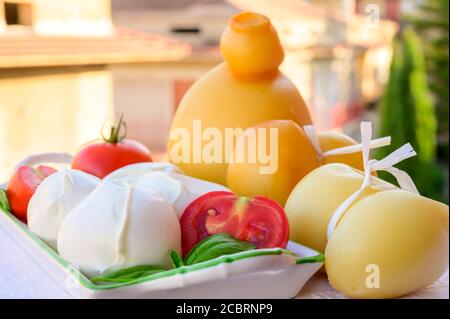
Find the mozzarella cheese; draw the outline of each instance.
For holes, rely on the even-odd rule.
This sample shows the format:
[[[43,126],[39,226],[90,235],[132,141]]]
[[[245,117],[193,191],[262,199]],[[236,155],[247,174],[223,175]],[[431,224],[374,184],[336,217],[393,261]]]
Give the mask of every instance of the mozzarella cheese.
[[[129,165],[115,171],[105,177],[105,180],[117,180],[124,179],[133,184],[144,186],[163,195],[167,201],[171,203],[179,218],[187,205],[200,196],[211,191],[229,191],[229,189],[221,185],[184,175],[180,169],[175,165],[169,163],[155,162],[153,163],[141,163]]]
[[[71,210],[77,206],[84,198],[98,186],[101,180],[94,176],[81,171],[63,168],[62,169],[46,178],[38,187],[30,200],[27,211],[28,225],[29,229],[48,244],[50,246],[55,249],[58,231],[61,224]]]
[[[89,276],[96,276],[108,272],[138,265],[157,265],[165,267],[170,266],[169,250],[180,252],[181,239],[180,226],[176,215],[171,205],[161,194],[144,187],[132,184],[123,180],[105,180],[81,203],[69,214],[60,227],[57,244],[60,255],[70,262],[78,266],[82,272]]]
[[[116,179],[123,178],[131,180],[142,175],[147,173],[156,171],[167,172],[175,172],[180,174],[184,174],[176,165],[168,163],[162,162],[147,162],[141,163],[131,164],[118,169],[112,172],[103,179]]]

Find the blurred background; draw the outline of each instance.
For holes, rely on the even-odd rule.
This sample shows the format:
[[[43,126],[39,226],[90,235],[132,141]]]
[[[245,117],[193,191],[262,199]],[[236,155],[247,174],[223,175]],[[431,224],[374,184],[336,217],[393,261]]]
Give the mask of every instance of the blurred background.
[[[424,195],[448,202],[448,0],[135,0],[0,0],[0,181],[7,180],[15,164],[30,153],[57,151],[74,153],[80,145],[97,138],[102,127],[111,123],[116,113],[125,112],[129,136],[146,144],[157,157],[164,154],[172,117],[181,99],[193,82],[222,60],[218,47],[221,34],[230,16],[241,10],[251,10],[268,16],[278,30],[286,55],[282,68],[300,90],[312,113],[318,130],[340,130],[359,140],[359,122],[364,119],[375,122],[378,135],[392,135],[393,147],[378,152],[375,156],[382,157],[405,142],[411,142],[420,155],[403,166],[413,177]]]

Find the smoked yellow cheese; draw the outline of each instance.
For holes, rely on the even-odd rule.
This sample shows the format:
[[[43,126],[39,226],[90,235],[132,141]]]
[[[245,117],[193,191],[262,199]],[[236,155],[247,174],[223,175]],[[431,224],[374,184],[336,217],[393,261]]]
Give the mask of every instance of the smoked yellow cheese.
[[[233,191],[242,196],[266,196],[275,200],[281,205],[285,204],[286,200],[294,187],[305,175],[319,166],[319,161],[317,155],[308,138],[301,127],[292,120],[276,120],[274,121],[267,121],[247,130],[239,140],[233,153],[234,155],[233,162],[229,164],[227,172],[227,185]],[[272,155],[263,161],[258,156],[254,162],[248,155],[248,151],[253,151],[251,147],[252,143],[260,146],[261,133],[264,140],[265,150]],[[271,129],[277,129],[277,135],[277,148],[271,148],[269,135]],[[245,150],[243,156],[244,161],[238,161],[237,156],[239,149]],[[253,140],[250,132],[255,134],[257,139]],[[272,163],[266,163],[272,159]]]
[[[243,12],[232,17],[222,37],[220,46],[225,62],[212,69],[195,83],[184,96],[174,117],[168,144],[169,161],[179,166],[187,175],[226,185],[226,173],[229,157],[234,145],[225,143],[226,129],[247,128],[268,120],[289,119],[302,126],[312,124],[311,117],[303,99],[296,87],[278,68],[283,59],[284,54],[276,31],[267,17],[255,13]],[[196,125],[204,130],[211,128],[219,130],[221,140],[213,140],[209,134],[196,134]],[[210,157],[205,157],[204,149],[212,143],[219,146],[221,152]],[[190,137],[185,139],[188,149],[180,149],[180,128]],[[180,159],[178,155],[183,151],[188,154]]]
[[[322,132],[317,134],[318,141],[321,149],[324,152],[328,151],[342,147],[358,144],[354,139],[342,133],[338,132]],[[359,151],[353,153],[347,154],[343,154],[326,156],[321,159],[321,165],[332,163],[343,163],[351,166],[360,170],[364,170],[363,164],[362,153]]]

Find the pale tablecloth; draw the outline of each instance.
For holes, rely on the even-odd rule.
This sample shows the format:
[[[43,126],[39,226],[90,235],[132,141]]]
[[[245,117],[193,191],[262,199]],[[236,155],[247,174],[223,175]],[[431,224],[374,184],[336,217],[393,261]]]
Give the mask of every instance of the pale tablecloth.
[[[71,298],[38,264],[0,227],[0,298]],[[328,285],[326,278],[322,275],[318,274],[307,283],[303,290],[299,293],[298,298],[345,298],[343,295],[337,292]],[[449,298],[449,278],[447,272],[441,279],[429,287],[416,292],[405,297],[414,298]]]

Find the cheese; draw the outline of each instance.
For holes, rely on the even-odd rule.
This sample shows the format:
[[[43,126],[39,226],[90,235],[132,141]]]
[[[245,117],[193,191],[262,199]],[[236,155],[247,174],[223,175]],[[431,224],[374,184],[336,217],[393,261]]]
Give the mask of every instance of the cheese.
[[[127,166],[123,168],[119,169],[105,177],[105,180],[117,180],[124,179],[133,184],[140,185],[160,193],[173,207],[179,218],[187,205],[195,199],[208,192],[215,191],[229,191],[229,189],[221,185],[183,175],[181,170],[175,165],[167,163],[140,163]]]
[[[309,174],[298,184],[290,196],[285,207],[293,235],[302,243],[325,252],[325,267],[330,284],[335,288],[351,297],[364,298],[389,298],[398,297],[431,284],[443,274],[448,267],[449,250],[448,235],[449,210],[447,205],[421,196],[409,175],[393,166],[403,160],[416,155],[411,145],[407,143],[381,160],[370,160],[371,134],[371,123],[361,122],[363,172],[344,164],[330,164],[322,166]],[[374,177],[373,173],[380,170],[388,172],[395,177],[401,189]]]
[[[448,268],[449,256],[449,213],[447,205],[401,190],[391,190],[377,193],[360,200],[350,208],[340,222],[329,240],[325,253],[325,265],[330,283],[333,287],[351,297],[364,298],[391,298],[401,296],[429,285],[441,277]]]
[[[311,171],[319,166],[319,161],[313,146],[301,127],[292,120],[274,120],[261,123],[251,128],[247,129],[239,139],[233,153],[233,161],[228,165],[227,174],[227,186],[240,196],[256,196],[260,195],[269,197],[277,201],[280,205],[284,205],[291,191],[301,179]],[[271,129],[278,133],[273,141]],[[243,158],[239,159],[241,152]]]
[[[335,163],[322,166],[314,170],[303,178],[295,187],[288,198],[285,207],[285,211],[288,217],[290,226],[290,236],[291,240],[298,242],[321,252],[325,251],[327,240],[327,228],[331,217],[335,210],[352,194],[359,189],[364,180],[364,176],[363,172],[341,163]],[[365,190],[361,196],[363,198],[369,195],[385,190],[397,189],[395,186],[373,176],[372,185]]]
[[[132,180],[134,184],[143,186],[162,194],[169,203],[171,203],[178,217],[180,217],[184,210],[192,201],[205,194],[212,191],[229,191],[229,189],[221,185],[205,181],[184,175],[173,172],[169,172],[165,173],[160,171],[156,171],[142,175]]]
[[[125,178],[130,179],[147,173],[156,171],[169,172],[175,172],[180,174],[184,174],[176,165],[168,163],[162,162],[147,162],[141,163],[131,164],[118,169],[112,172],[103,179],[112,179]]]
[[[30,200],[27,211],[28,225],[29,229],[48,244],[50,246],[55,249],[58,231],[62,222],[73,208],[74,208],[90,193],[98,186],[101,180],[94,176],[81,171],[63,168],[61,170],[47,177],[38,187]]]
[[[320,146],[320,149],[324,152],[332,150],[339,148],[358,144],[355,140],[348,136],[344,134],[339,132],[332,132],[322,132],[317,134],[317,138]],[[351,166],[360,170],[364,170],[363,165],[362,155],[360,151],[352,153],[328,156],[324,156],[321,160],[321,165],[332,163],[343,163]]]
[[[223,142],[227,136],[226,130],[239,128],[243,130],[268,120],[290,119],[300,125],[313,124],[308,109],[301,95],[295,86],[278,68],[283,59],[284,53],[276,31],[268,18],[256,13],[242,12],[232,17],[222,37],[220,46],[225,62],[212,69],[195,83],[184,96],[173,119],[168,146],[170,161],[177,164],[187,175],[221,184],[226,185],[227,155],[232,152],[233,146]],[[222,140],[219,144],[221,150],[220,154],[214,154],[221,159],[212,161],[202,158],[201,150],[206,148],[212,141],[208,133],[211,129],[218,130]],[[180,161],[171,156],[179,147],[187,134],[188,158]],[[195,138],[195,121],[201,121],[201,126],[205,129],[199,134],[205,138],[199,140]],[[188,133],[179,136],[180,129]],[[196,156],[200,156],[197,162]]]
[[[181,237],[178,219],[170,203],[160,194],[145,187],[134,185],[124,180],[105,180],[82,202],[68,215],[60,227],[57,244],[60,255],[70,262],[78,266],[82,272],[89,276],[96,276],[108,272],[138,265],[156,265],[164,267],[170,267],[169,250],[180,252]]]

